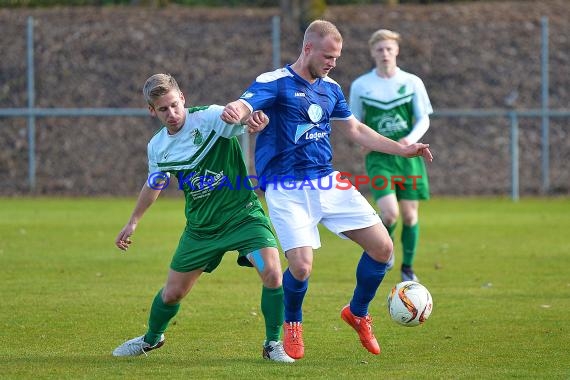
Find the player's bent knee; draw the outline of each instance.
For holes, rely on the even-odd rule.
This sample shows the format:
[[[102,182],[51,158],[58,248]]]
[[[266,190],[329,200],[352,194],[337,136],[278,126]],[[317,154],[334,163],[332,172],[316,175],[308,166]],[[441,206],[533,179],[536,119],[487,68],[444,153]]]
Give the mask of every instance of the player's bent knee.
[[[185,294],[182,290],[176,289],[170,289],[166,290],[163,290],[162,295],[162,302],[168,305],[176,304],[178,303],[184,298]]]
[[[372,249],[367,250],[368,255],[373,259],[376,261],[381,262],[388,262],[392,253],[393,249],[393,244],[391,241],[387,241],[386,243]]]
[[[397,215],[382,215],[382,221],[385,226],[390,226],[394,225],[397,221],[398,217]]]
[[[268,288],[277,288],[281,286],[282,284],[282,274],[280,270],[266,270],[265,272],[261,273],[261,275],[262,281],[264,286]]]
[[[417,215],[414,215],[410,216],[406,216],[402,218],[402,221],[404,225],[410,226],[414,226],[418,222],[418,218]]]
[[[294,278],[299,281],[303,281],[307,280],[310,276],[311,272],[311,266],[305,265],[299,265],[294,268],[290,266],[289,265],[289,269]]]

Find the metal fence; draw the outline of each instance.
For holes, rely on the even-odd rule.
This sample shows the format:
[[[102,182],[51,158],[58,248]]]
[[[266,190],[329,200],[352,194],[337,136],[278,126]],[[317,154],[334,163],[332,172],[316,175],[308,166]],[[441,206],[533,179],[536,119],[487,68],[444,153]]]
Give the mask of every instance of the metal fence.
[[[541,120],[541,146],[540,150],[541,172],[541,191],[544,195],[550,192],[550,130],[549,123],[551,118],[570,118],[570,109],[550,110],[548,104],[548,19],[542,18],[542,49],[541,53],[542,67],[541,109],[439,109],[433,114],[433,118],[501,118],[509,120],[510,130],[509,134],[510,156],[510,195],[513,200],[519,200],[520,189],[519,119],[524,118],[537,118]],[[33,20],[30,16],[27,25],[27,80],[28,102],[27,108],[10,108],[0,109],[0,117],[19,118],[27,118],[28,162],[28,189],[33,193],[36,187],[36,140],[36,118],[48,117],[148,117],[147,109],[129,108],[39,108],[35,106],[33,26]],[[273,61],[275,66],[280,66],[279,27],[280,23],[279,17],[275,16],[272,21]],[[249,139],[241,139],[246,158],[250,158],[250,148]]]

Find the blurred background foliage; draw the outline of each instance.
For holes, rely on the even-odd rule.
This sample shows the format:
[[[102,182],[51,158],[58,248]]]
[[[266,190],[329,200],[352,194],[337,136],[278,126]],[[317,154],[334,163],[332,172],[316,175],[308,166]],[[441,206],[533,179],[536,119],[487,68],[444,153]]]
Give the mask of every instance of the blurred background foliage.
[[[394,4],[422,4],[443,3],[488,1],[490,0],[0,0],[0,7],[39,7],[62,6],[95,6],[118,5],[149,6],[166,6],[169,4],[175,4],[187,6],[194,6],[217,7],[223,6],[234,7],[282,7],[286,9],[301,7],[305,9],[313,9],[318,13],[322,12],[323,8],[329,5],[350,5],[381,4],[385,5]]]

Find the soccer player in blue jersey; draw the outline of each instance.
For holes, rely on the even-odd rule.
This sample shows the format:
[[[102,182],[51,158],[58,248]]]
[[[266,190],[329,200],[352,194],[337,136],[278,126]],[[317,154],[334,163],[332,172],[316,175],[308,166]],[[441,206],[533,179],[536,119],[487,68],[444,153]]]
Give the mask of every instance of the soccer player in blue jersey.
[[[363,346],[373,354],[380,354],[380,347],[372,331],[372,320],[368,308],[384,276],[393,247],[392,241],[375,210],[353,186],[348,186],[332,166],[332,151],[330,136],[332,126],[346,138],[371,150],[408,157],[422,156],[431,162],[432,156],[427,144],[418,143],[407,145],[386,138],[360,122],[352,115],[340,86],[327,75],[335,67],[342,50],[342,37],[335,25],[322,19],[311,22],[305,33],[301,53],[296,62],[283,68],[260,75],[239,99],[226,105],[221,117],[226,123],[235,123],[257,110],[263,110],[270,119],[269,125],[257,136],[255,156],[257,176],[262,183],[271,219],[288,261],[288,267],[283,276],[285,299],[284,347],[288,355],[296,359],[304,357],[302,302],[307,291],[313,260],[313,250],[321,247],[317,224],[321,223],[327,228],[341,237],[353,240],[364,249],[356,270],[356,285],[351,301],[341,309],[341,318],[357,332]]]
[[[279,339],[283,322],[283,302],[282,273],[277,244],[269,221],[250,183],[243,185],[237,183],[248,176],[241,149],[236,136],[244,133],[246,128],[251,132],[263,129],[268,123],[267,115],[260,111],[227,125],[219,118],[224,107],[216,105],[185,108],[185,98],[174,78],[167,74],[156,74],[147,79],[143,91],[150,113],[161,122],[162,128],[153,136],[148,145],[149,178],[143,186],[131,217],[116,238],[115,243],[120,250],[127,250],[131,243],[131,237],[145,212],[156,200],[169,179],[169,174],[176,176],[186,198],[185,211],[187,222],[171,262],[166,284],[155,296],[150,309],[147,334],[126,341],[113,351],[113,356],[138,356],[164,345],[164,334],[170,322],[178,312],[181,300],[187,295],[201,275],[215,270],[226,252],[238,250],[238,264],[255,267],[262,281],[261,310],[264,317],[266,337],[262,353],[263,357],[273,361],[291,363],[295,360],[287,356]]]

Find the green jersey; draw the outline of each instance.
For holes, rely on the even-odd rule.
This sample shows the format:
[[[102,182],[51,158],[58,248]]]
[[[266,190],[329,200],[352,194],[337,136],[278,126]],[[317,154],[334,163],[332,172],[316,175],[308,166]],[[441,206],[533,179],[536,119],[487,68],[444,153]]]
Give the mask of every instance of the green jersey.
[[[190,108],[184,125],[176,134],[170,135],[165,127],[159,130],[148,143],[149,179],[157,173],[166,173],[177,178],[179,189],[184,192],[186,201],[185,211],[187,222],[187,231],[195,236],[208,236],[232,224],[234,218],[238,218],[237,223],[241,222],[242,211],[258,200],[250,182],[240,146],[236,136],[244,133],[244,127],[240,125],[229,125],[222,121],[220,117],[223,107],[216,105]]]
[[[424,85],[420,78],[397,68],[394,76],[390,78],[379,77],[374,70],[359,77],[352,83],[350,93],[350,107],[355,117],[379,133],[393,140],[398,140],[410,134],[414,125],[413,121],[433,112],[431,104]]]
[[[431,104],[424,85],[420,78],[397,68],[395,75],[389,78],[383,78],[377,75],[374,70],[359,77],[352,83],[350,91],[350,108],[356,118],[380,134],[396,141],[409,136],[413,130],[415,121],[433,112]],[[390,193],[396,193],[398,199],[429,199],[429,184],[426,168],[422,157],[407,158],[378,152],[370,152],[366,157],[365,163],[368,176],[371,177],[371,190],[374,198],[378,199]],[[405,181],[400,187],[394,185],[394,181],[401,181],[404,177]]]

